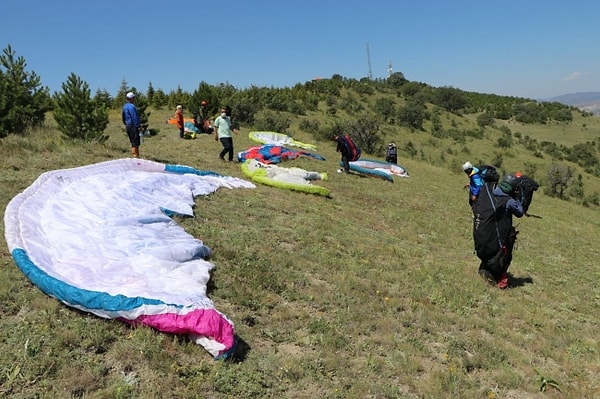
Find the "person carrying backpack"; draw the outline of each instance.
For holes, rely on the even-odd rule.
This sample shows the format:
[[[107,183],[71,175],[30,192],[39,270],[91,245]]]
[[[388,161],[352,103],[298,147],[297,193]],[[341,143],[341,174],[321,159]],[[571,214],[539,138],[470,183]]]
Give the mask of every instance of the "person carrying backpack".
[[[529,207],[531,204],[534,192],[537,191],[540,185],[532,178],[528,176],[524,175],[520,172],[516,172],[515,176],[518,180],[519,185],[521,194],[521,200],[525,216],[529,216],[528,211]]]
[[[343,173],[341,172],[349,173],[349,168],[350,170],[349,164],[350,152],[348,147],[344,136],[340,135],[334,135],[333,140],[337,142],[336,151],[341,154],[341,162],[343,166],[343,170],[338,168],[338,173]]]
[[[508,286],[508,276],[507,272],[512,260],[512,253],[518,232],[513,225],[513,216],[520,218],[524,215],[522,204],[519,200],[520,196],[518,181],[515,175],[509,174],[504,177],[502,181],[498,183],[496,187],[487,184],[483,185],[478,198],[473,207],[473,236],[476,254],[480,260],[479,274],[490,282],[496,284],[498,288],[505,290]]]
[[[472,208],[475,202],[484,183],[484,181],[480,174],[479,169],[474,166],[468,161],[463,164],[462,168],[469,178],[469,184],[464,185],[464,189],[469,188],[469,204]]]
[[[386,155],[385,160],[390,163],[397,164],[397,149],[395,143],[392,142],[388,144],[388,147],[386,151]]]
[[[353,162],[358,160],[360,158],[361,152],[360,148],[357,147],[352,140],[348,134],[344,136],[336,134],[332,138],[332,140],[337,142],[336,151],[341,154],[341,162],[343,166],[343,170],[338,168],[338,173],[350,173],[350,167],[349,162]]]
[[[207,101],[203,100],[202,99],[200,108],[194,112],[193,116],[194,120],[194,126],[202,133],[209,134],[213,134],[213,129],[211,125],[210,125],[208,105]]]

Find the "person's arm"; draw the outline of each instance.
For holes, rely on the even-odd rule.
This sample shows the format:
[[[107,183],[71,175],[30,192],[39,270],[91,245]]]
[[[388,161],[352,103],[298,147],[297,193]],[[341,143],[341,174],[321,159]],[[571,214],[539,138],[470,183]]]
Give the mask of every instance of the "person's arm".
[[[237,135],[239,131],[238,127],[236,127],[233,123],[233,122],[230,117],[230,124],[232,132],[233,132]]]
[[[134,108],[132,114],[132,120],[135,126],[138,130],[141,128],[141,122],[137,108]]]
[[[514,199],[510,198],[512,199],[509,199],[506,205],[507,210],[513,215],[517,217],[517,218],[521,218],[524,214],[524,212],[521,201]]]
[[[214,133],[214,137],[215,141],[218,141],[218,134],[219,122],[219,118],[215,119],[213,126]]]

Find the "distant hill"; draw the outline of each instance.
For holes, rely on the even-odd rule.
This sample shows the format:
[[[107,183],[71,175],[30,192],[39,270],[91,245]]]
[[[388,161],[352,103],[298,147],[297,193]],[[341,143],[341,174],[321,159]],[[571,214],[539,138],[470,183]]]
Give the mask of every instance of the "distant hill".
[[[580,93],[576,93],[566,94],[548,99],[543,101],[557,102],[568,105],[577,107],[583,110],[594,113],[596,115],[600,115],[600,92],[582,92]]]

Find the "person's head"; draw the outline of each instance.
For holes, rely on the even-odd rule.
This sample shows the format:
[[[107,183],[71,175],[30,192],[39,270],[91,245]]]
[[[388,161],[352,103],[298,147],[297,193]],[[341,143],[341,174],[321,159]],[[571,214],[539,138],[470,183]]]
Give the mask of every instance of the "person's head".
[[[515,177],[518,179],[522,177],[522,173],[520,172],[515,172]]]
[[[463,164],[462,168],[465,173],[470,174],[473,169],[473,165],[468,161]]]
[[[128,92],[126,95],[127,102],[128,101],[134,101],[135,99],[135,94],[132,92]]]
[[[176,111],[182,111],[183,109],[181,105],[177,105],[176,109],[178,110]]]
[[[498,187],[506,194],[510,195],[511,196],[515,196],[518,190],[518,181],[517,177],[513,174],[508,174],[506,175],[505,175],[502,181],[498,183]]]
[[[395,143],[391,142],[388,144],[388,148],[391,149],[395,148],[396,147]]]
[[[203,100],[201,102],[201,106],[204,107],[206,107],[208,105],[207,101]]]
[[[227,115],[227,111],[226,107],[221,107],[220,111],[220,115],[223,117],[225,117]]]

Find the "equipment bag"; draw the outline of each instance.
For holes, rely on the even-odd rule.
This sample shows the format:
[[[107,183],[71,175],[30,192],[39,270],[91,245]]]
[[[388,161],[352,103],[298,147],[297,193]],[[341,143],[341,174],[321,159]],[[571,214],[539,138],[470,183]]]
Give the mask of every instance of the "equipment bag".
[[[357,147],[349,135],[345,135],[345,141],[349,156],[349,161],[352,162],[356,161],[360,158],[361,154],[361,151],[359,147]]]
[[[481,189],[479,196],[473,207],[474,218],[473,219],[473,232],[474,246],[478,257],[482,260],[490,259],[498,254],[498,252],[505,248],[509,237],[514,230],[512,227],[511,219],[504,216],[506,204],[510,197],[497,197],[493,195],[493,188],[486,184]]]
[[[484,182],[493,183],[494,185],[498,183],[499,181],[499,174],[495,166],[489,165],[484,165],[480,167],[479,168],[479,173]]]

